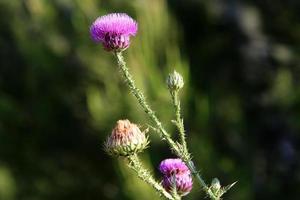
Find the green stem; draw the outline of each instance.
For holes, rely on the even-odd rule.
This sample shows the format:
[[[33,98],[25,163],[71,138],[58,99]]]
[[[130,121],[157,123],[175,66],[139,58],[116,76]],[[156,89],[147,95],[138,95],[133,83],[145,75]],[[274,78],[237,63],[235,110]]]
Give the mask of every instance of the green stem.
[[[175,123],[179,132],[181,143],[183,146],[183,150],[186,154],[184,155],[189,155],[186,142],[185,135],[185,131],[184,126],[183,119],[181,116],[181,111],[180,102],[178,96],[178,91],[174,90],[176,91],[170,91],[173,103],[175,109],[176,123]],[[194,174],[195,175],[197,180],[199,181],[200,185],[210,198],[214,200],[218,200],[218,198],[214,195],[205,182],[198,171],[196,170],[195,166],[189,156],[188,156],[184,159],[193,175]]]
[[[134,155],[128,156],[129,163],[129,167],[135,171],[140,179],[144,181],[150,185],[162,196],[169,200],[177,200],[179,199],[175,198],[169,193],[151,176],[150,172],[143,167],[137,155],[135,153]]]
[[[197,179],[200,185],[207,194],[208,195],[210,199],[215,200],[219,200],[219,198],[214,195],[203,179],[200,174],[197,170],[195,166],[192,161],[193,160],[190,160],[186,162],[186,163],[188,167],[192,173]]]
[[[131,74],[130,74],[123,57],[122,52],[117,52],[115,53],[118,63],[118,65],[123,74],[124,77],[129,88],[132,93],[137,99],[139,103],[150,118],[155,124],[158,128],[162,135],[162,136],[173,149],[175,152],[179,150],[176,144],[171,138],[170,136],[164,128],[161,123],[158,119],[154,112],[146,102],[143,94],[136,86]]]
[[[174,198],[174,199],[179,200],[181,200],[181,196],[177,193],[176,180],[176,176],[175,175],[171,178],[173,179],[172,182],[172,188],[171,193]]]
[[[183,147],[183,151],[187,154],[184,155],[189,155],[188,151],[187,146],[185,135],[185,131],[184,126],[183,119],[181,116],[181,111],[180,102],[178,96],[178,91],[175,90],[170,92],[175,110],[176,122],[177,123],[175,123],[179,132],[181,143]],[[200,174],[196,169],[195,166],[189,156],[184,159],[191,172],[195,175],[200,184],[200,185],[210,198],[214,200],[218,200],[209,188],[203,179]]]
[[[182,144],[184,152],[188,153],[187,145],[185,135],[185,131],[184,127],[183,118],[181,116],[181,109],[180,102],[178,96],[178,91],[170,91],[173,103],[175,109],[176,123],[175,123],[179,132],[181,144]]]
[[[143,94],[136,86],[132,76],[129,72],[123,57],[122,52],[115,52],[115,55],[117,59],[118,65],[123,74],[124,77],[129,88],[131,92],[137,99],[139,103],[146,113],[155,124],[160,132],[162,137],[168,144],[173,151],[178,156],[186,163],[193,174],[198,180],[200,184],[200,185],[212,200],[218,200],[213,194],[204,181],[199,173],[195,168],[189,154],[187,150],[186,150],[179,144],[175,143],[167,132],[162,125],[162,124],[158,119],[154,112],[146,102],[145,98]]]

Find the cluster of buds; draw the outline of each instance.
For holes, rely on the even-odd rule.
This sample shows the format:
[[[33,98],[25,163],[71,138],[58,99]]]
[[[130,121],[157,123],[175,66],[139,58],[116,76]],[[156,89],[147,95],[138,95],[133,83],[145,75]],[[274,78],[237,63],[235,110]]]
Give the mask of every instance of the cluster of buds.
[[[105,149],[108,154],[118,156],[129,156],[142,151],[146,148],[149,142],[148,143],[148,138],[146,137],[144,132],[142,132],[136,124],[132,123],[128,120],[119,120],[116,125],[111,134],[107,139],[105,143]]]
[[[167,84],[168,88],[171,92],[174,91],[179,91],[182,87],[183,89],[184,83],[183,78],[179,73],[174,70],[174,72],[169,74],[167,78]]]
[[[187,195],[191,190],[193,185],[191,174],[190,170],[188,168],[182,160],[178,158],[174,159],[166,159],[161,162],[159,168],[160,171],[163,175],[162,185],[168,192],[172,192],[175,190],[178,195],[183,196]]]

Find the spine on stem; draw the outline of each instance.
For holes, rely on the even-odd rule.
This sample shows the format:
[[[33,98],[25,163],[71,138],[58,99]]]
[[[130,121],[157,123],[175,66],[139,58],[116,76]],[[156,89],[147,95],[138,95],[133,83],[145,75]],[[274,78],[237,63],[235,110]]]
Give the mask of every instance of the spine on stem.
[[[135,171],[140,179],[144,181],[150,185],[162,196],[169,200],[178,200],[178,198],[175,198],[163,188],[161,184],[156,181],[155,180],[152,176],[149,171],[144,168],[137,155],[135,153],[134,155],[128,156],[129,163],[129,167]],[[176,197],[175,194],[174,196]]]
[[[172,148],[174,152],[178,152],[179,150],[176,143],[171,139],[171,137],[164,128],[152,109],[150,107],[146,102],[145,98],[143,94],[136,86],[131,74],[130,73],[127,67],[123,57],[122,52],[116,52],[115,54],[117,59],[118,65],[123,74],[123,75],[128,86],[131,92],[137,99],[139,103],[144,110],[145,112],[155,124],[160,132],[162,136]]]

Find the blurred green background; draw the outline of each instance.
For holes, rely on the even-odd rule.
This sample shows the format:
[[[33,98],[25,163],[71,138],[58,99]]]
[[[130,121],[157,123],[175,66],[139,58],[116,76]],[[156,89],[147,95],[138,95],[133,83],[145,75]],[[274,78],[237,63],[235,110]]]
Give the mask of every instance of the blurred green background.
[[[94,200],[98,199],[151,200],[158,198],[151,188],[140,181],[124,164],[124,160],[111,158],[104,153],[102,144],[117,120],[125,118],[146,127],[148,120],[120,78],[113,56],[91,41],[88,28],[98,16],[113,12],[126,12],[139,22],[139,33],[132,41],[131,47],[125,52],[125,56],[139,87],[143,89],[150,103],[171,133],[176,133],[170,121],[173,115],[168,92],[164,84],[167,74],[174,69],[184,75],[185,87],[181,94],[189,145],[195,161],[208,183],[215,176],[225,185],[237,180],[238,184],[226,194],[225,199],[241,200],[264,199],[277,199],[294,200],[300,197],[300,62],[300,1],[294,0],[281,1],[277,0],[254,1],[222,0],[148,0],[0,0],[0,200]],[[166,146],[156,135],[151,133],[151,146],[141,157],[159,180],[157,166],[161,160],[173,156]],[[204,195],[196,183],[193,190],[185,199],[203,199]]]

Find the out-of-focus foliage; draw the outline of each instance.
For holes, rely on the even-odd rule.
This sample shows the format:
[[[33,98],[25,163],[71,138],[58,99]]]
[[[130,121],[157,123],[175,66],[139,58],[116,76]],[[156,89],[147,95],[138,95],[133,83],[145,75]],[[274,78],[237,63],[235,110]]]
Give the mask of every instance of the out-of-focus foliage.
[[[183,74],[185,82],[182,98],[189,145],[195,161],[202,171],[207,182],[217,176],[225,185],[238,180],[238,184],[223,198],[244,200],[259,199],[297,199],[300,195],[300,168],[299,163],[300,113],[299,58],[300,36],[300,3],[296,1],[226,1],[209,0],[205,1],[155,0],[148,1],[140,0],[125,1],[115,0],[1,0],[0,5],[0,200],[101,199],[158,199],[150,187],[140,181],[124,164],[124,160],[110,158],[102,151],[102,144],[117,120],[126,118],[147,128],[147,118],[128,91],[119,75],[113,56],[91,41],[89,35],[89,26],[98,16],[112,12],[126,12],[139,22],[139,32],[124,55],[139,87],[144,90],[148,100],[171,133],[176,131],[170,122],[173,116],[165,81],[167,74],[174,69]],[[161,160],[172,155],[166,146],[154,133],[150,133],[151,146],[143,155],[143,160],[159,179],[156,167]],[[196,183],[193,192],[185,199],[202,199],[203,195]]]

